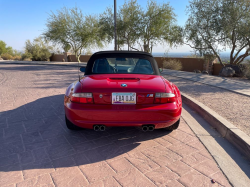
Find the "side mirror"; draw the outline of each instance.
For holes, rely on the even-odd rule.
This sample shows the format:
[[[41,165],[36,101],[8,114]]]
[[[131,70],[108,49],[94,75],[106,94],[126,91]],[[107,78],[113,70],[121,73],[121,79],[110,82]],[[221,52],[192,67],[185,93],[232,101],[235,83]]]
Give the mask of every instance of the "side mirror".
[[[163,68],[159,68],[160,73],[163,72]]]
[[[80,67],[80,71],[83,72],[85,72],[86,68],[87,67]]]

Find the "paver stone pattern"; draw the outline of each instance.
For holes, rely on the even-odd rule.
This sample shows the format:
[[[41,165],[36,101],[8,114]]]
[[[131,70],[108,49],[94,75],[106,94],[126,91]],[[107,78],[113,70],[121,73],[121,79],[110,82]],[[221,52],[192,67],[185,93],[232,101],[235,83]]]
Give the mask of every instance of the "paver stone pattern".
[[[141,186],[173,186],[177,187],[188,186],[230,186],[226,178],[218,167],[216,163],[182,118],[178,130],[171,132],[160,130],[144,133],[140,129],[130,128],[111,128],[104,132],[96,132],[91,130],[70,131],[65,127],[63,101],[64,93],[68,85],[77,79],[77,69],[70,67],[47,66],[6,65],[0,65],[0,173],[0,186],[15,186],[19,187],[28,186]]]

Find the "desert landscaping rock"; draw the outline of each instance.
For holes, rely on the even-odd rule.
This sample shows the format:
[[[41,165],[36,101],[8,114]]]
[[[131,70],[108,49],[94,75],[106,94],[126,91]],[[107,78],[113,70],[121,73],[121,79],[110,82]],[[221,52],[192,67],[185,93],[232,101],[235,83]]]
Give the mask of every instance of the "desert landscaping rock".
[[[135,128],[113,128],[102,133],[91,130],[84,130],[72,132],[66,129],[64,118],[63,103],[64,93],[67,86],[77,79],[76,67],[11,65],[0,64],[0,73],[5,73],[5,81],[1,82],[0,103],[0,117],[1,121],[0,128],[0,186],[31,186],[35,185],[46,186],[121,186],[193,186],[201,184],[205,186],[230,186],[227,179],[223,174],[210,154],[182,118],[178,130],[171,132],[167,132],[163,130],[156,130],[147,134]],[[210,181],[215,178],[215,185]]]
[[[247,67],[243,65],[245,64],[241,64],[239,65],[229,65],[225,66],[228,67],[232,68],[235,72],[234,76],[239,77],[243,77],[244,75],[244,71],[246,68]]]
[[[222,69],[220,73],[220,76],[225,77],[231,77],[235,74],[235,70],[233,68],[229,67],[226,67],[222,68]]]

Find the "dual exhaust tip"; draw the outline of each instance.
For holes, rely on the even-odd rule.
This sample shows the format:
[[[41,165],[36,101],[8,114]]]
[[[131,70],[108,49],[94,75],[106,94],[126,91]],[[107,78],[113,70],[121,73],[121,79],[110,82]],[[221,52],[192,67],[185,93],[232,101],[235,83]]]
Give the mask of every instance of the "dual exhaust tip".
[[[153,131],[155,128],[155,126],[153,125],[143,125],[142,127],[142,131],[146,132],[149,131]]]
[[[153,125],[143,125],[142,127],[142,131],[146,132],[149,131],[153,131],[155,128],[155,126]],[[94,131],[105,131],[106,130],[106,126],[104,125],[94,125],[93,128]]]
[[[94,131],[105,131],[106,130],[106,126],[104,125],[94,125],[93,127]]]

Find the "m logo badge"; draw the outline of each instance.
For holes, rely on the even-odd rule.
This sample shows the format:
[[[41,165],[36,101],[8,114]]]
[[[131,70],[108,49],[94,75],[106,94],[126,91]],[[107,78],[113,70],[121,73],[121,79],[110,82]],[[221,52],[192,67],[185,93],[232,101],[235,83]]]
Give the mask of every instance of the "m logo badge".
[[[147,97],[153,97],[153,94],[147,94]]]

